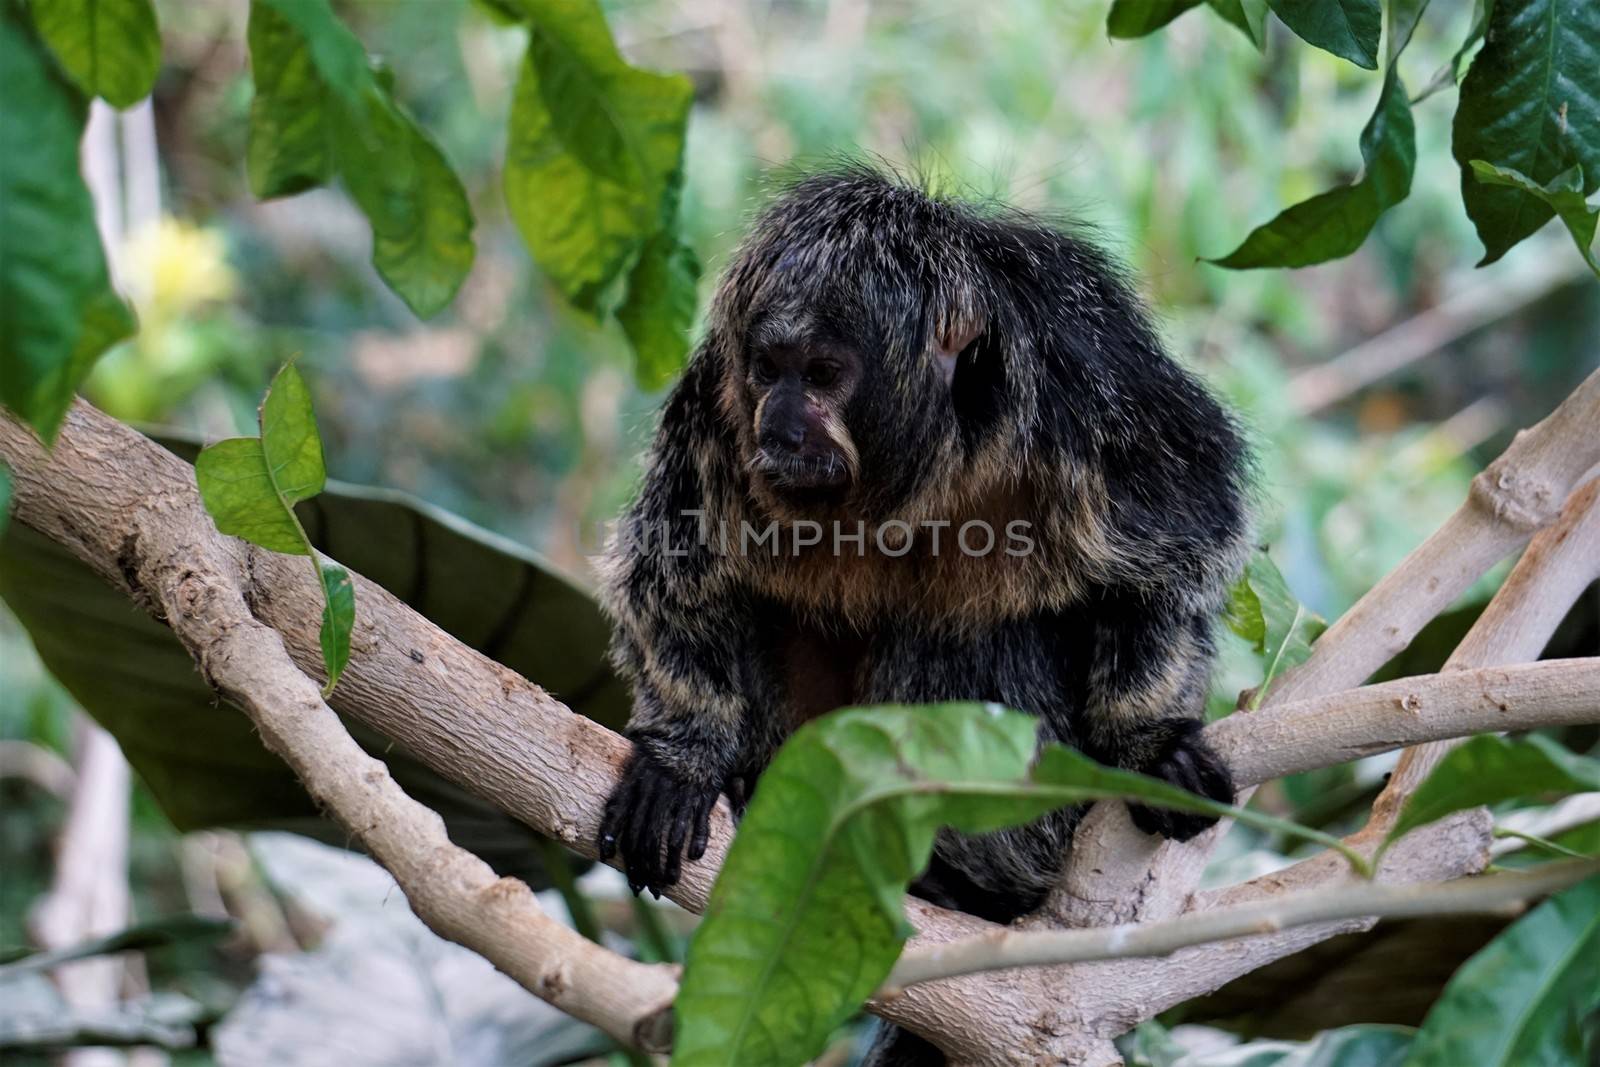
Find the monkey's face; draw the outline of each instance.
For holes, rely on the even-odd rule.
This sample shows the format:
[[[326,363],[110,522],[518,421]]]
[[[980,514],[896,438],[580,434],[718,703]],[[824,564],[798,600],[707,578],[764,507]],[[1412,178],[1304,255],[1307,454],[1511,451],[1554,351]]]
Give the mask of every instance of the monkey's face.
[[[777,493],[799,501],[843,495],[859,476],[860,458],[844,417],[848,402],[860,384],[864,367],[858,353],[850,346],[793,339],[754,342],[746,353],[745,379],[748,412],[755,449],[748,463],[752,474]]]

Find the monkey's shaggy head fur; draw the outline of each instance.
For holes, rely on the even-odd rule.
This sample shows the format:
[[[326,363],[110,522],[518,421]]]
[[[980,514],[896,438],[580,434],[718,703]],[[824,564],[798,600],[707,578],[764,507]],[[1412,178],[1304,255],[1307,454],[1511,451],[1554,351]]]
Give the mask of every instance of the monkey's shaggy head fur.
[[[734,417],[753,340],[775,333],[855,348],[865,369],[843,415],[861,466],[853,512],[869,517],[959,505],[1026,478],[1035,493],[1108,493],[1130,519],[1143,501],[1194,500],[1196,484],[1217,484],[1195,514],[1153,523],[1152,534],[1194,522],[1210,528],[1196,539],[1214,545],[1215,534],[1241,526],[1243,449],[1230,417],[1193,378],[1169,358],[1120,270],[1093,246],[1031,215],[938,197],[864,167],[853,166],[797,181],[762,213],[726,271],[712,307],[708,353],[721,367],[724,412]],[[1104,484],[1090,487],[1078,477],[1087,470]],[[951,336],[961,340],[960,352],[941,351]]]

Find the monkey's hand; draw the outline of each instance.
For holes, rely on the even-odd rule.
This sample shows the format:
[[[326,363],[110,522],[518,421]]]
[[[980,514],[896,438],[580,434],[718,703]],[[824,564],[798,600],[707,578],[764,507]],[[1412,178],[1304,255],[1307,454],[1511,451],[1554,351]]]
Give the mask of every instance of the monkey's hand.
[[[703,857],[708,843],[710,814],[721,791],[717,785],[703,786],[686,781],[643,747],[637,745],[607,803],[597,838],[599,857],[607,861],[620,852],[630,887],[635,894],[646,888],[659,899],[661,890],[678,882],[686,844],[688,860],[695,861]]]
[[[1201,721],[1186,719],[1168,719],[1161,723],[1163,736],[1154,761],[1140,770],[1149,775],[1221,803],[1231,804],[1235,796],[1235,786],[1229,769],[1200,736]],[[1175,811],[1171,809],[1130,804],[1129,811],[1136,826],[1142,831],[1185,842],[1215,824],[1217,817]]]

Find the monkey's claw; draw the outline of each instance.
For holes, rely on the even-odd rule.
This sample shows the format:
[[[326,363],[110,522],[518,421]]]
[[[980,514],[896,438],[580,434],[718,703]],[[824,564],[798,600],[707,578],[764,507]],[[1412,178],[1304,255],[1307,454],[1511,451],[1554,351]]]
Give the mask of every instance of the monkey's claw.
[[[1235,786],[1228,768],[1200,736],[1201,722],[1185,720],[1177,723],[1162,755],[1143,772],[1189,791],[1224,804],[1232,804],[1235,794]],[[1136,826],[1142,831],[1185,842],[1213,825],[1218,820],[1214,816],[1181,812],[1166,808],[1130,805],[1129,812]]]
[[[709,837],[709,818],[720,790],[687,782],[642,748],[637,746],[607,804],[596,840],[600,859],[609,860],[620,853],[630,889],[636,894],[647,888],[658,900],[662,890],[678,882],[685,850],[691,862],[704,856]]]

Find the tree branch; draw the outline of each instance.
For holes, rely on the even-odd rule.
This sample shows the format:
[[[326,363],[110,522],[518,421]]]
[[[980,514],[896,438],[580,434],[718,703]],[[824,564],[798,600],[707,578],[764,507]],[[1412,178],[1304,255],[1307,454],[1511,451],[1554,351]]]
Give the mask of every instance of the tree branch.
[[[1205,736],[1229,765],[1240,784],[1254,785],[1290,774],[1325,767],[1421,743],[1468,737],[1474,734],[1600,722],[1600,657],[1542,662],[1406,678],[1321,697],[1282,704],[1253,714],[1234,714],[1206,728]]]
[[[1338,920],[1516,912],[1522,903],[1562,890],[1600,871],[1600,860],[1584,859],[1544,865],[1533,870],[1437,882],[1402,884],[1356,882],[1263,899],[1233,907],[1195,912],[1171,920],[1079,930],[1003,930],[951,943],[904,952],[885,984],[890,989],[955,976],[1009,968],[1114,959],[1167,956],[1183,948]]]
[[[18,478],[18,516],[61,536],[104,573],[114,568],[121,583],[164,619],[194,657],[209,685],[251,717],[267,746],[289,764],[309,791],[395,877],[416,913],[437,933],[478,952],[539,997],[627,1043],[664,1051],[670,1040],[664,1011],[677,991],[673,968],[637,963],[597,945],[544,915],[526,884],[496,876],[484,861],[449,842],[440,816],[406,796],[382,763],[362,751],[320,695],[319,687],[291,659],[279,634],[252,615],[246,593],[261,594],[249,581],[249,554],[240,543],[219,536],[200,506],[191,475],[147,441],[80,402],[75,407],[52,456],[8,415],[0,417],[0,447]],[[156,486],[125,475],[142,464],[158,474]],[[109,558],[93,553],[113,538],[123,547]],[[107,495],[99,505],[76,494],[96,487]],[[108,451],[120,437],[121,452]]]

